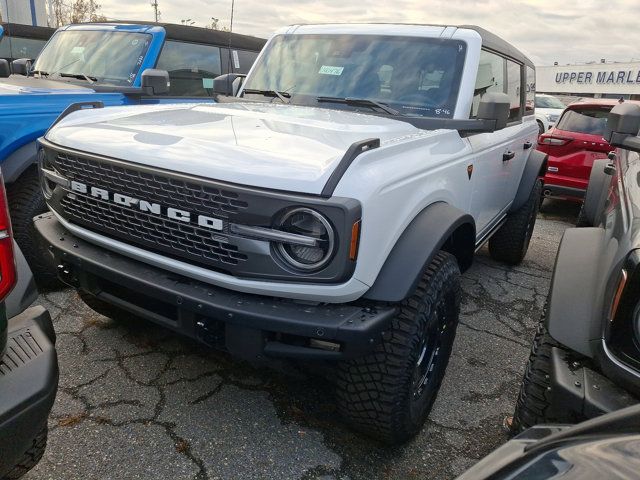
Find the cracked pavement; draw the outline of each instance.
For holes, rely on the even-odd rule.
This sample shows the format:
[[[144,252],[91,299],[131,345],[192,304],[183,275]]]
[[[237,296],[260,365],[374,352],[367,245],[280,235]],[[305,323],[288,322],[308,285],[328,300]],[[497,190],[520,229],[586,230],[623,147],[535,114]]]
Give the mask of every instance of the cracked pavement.
[[[371,479],[420,478],[434,480],[454,478],[507,439],[501,427],[504,418],[512,412],[531,341],[548,291],[554,259],[563,230],[575,222],[576,205],[545,201],[524,263],[513,268],[491,261],[485,246],[477,255],[474,266],[463,276],[463,306],[454,350],[436,404],[420,435],[402,447],[387,448],[350,431],[337,414],[331,385],[321,377],[294,367],[278,370],[257,369],[152,324],[119,322],[92,312],[71,289],[47,293],[37,300],[51,311],[58,337],[57,346],[61,371],[59,392],[49,422],[49,441],[45,456],[24,479],[231,479]]]

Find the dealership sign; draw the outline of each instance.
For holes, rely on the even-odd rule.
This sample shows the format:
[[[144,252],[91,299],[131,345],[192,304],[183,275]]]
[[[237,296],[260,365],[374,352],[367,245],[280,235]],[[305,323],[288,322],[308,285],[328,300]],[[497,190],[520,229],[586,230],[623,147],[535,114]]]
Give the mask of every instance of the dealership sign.
[[[634,70],[585,71],[571,71],[557,72],[555,75],[555,83],[558,84],[572,83],[583,84],[640,84],[640,69]]]
[[[598,63],[579,65],[569,65],[541,66],[536,68],[536,91],[547,93],[582,94],[590,95],[597,94],[622,95],[640,95],[640,62],[629,62],[627,63]]]

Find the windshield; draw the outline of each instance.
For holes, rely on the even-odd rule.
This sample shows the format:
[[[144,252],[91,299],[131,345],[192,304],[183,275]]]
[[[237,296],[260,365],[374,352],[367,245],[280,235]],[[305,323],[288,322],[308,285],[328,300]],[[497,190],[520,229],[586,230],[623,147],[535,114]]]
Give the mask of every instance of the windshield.
[[[250,90],[276,91],[291,94],[290,103],[312,104],[319,97],[355,98],[375,101],[388,105],[402,114],[449,118],[453,117],[466,51],[466,43],[455,40],[386,36],[352,35],[282,35],[274,38],[258,61],[243,88]],[[330,105],[337,108],[358,108],[362,110],[361,106]]]
[[[550,96],[535,96],[535,107],[538,108],[563,109],[566,107],[558,98]]]
[[[39,56],[33,67],[35,71],[44,72],[52,77],[68,75],[84,75],[94,78],[98,83],[121,86],[129,86],[133,84],[151,39],[151,35],[138,33],[88,30],[67,30],[55,34]]]

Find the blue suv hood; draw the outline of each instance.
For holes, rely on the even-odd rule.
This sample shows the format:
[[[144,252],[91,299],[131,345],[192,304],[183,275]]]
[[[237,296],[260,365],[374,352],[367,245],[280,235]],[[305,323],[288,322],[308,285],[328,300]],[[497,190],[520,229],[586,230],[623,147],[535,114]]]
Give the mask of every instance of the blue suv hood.
[[[5,95],[24,95],[33,94],[37,95],[48,94],[74,94],[95,93],[92,89],[83,86],[62,81],[56,81],[48,80],[43,78],[27,77],[19,75],[13,75],[0,81],[0,96]]]

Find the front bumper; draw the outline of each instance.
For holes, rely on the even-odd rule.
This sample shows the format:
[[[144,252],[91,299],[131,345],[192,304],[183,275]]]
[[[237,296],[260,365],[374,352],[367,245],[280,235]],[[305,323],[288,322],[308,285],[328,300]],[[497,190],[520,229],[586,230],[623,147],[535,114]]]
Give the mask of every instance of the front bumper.
[[[637,404],[640,400],[614,383],[608,378],[598,372],[583,365],[579,362],[575,362],[566,358],[566,354],[563,350],[553,347],[551,358],[551,378],[550,403],[553,410],[564,417],[568,411],[587,418],[591,418]]]
[[[9,320],[8,342],[6,351],[0,362],[0,479],[13,468],[31,446],[33,440],[45,425],[56,395],[59,375],[53,326],[48,311],[39,306],[30,308]]]
[[[244,358],[279,357],[335,360],[360,356],[370,351],[379,340],[396,311],[395,307],[382,307],[364,303],[322,304],[236,292],[201,282],[140,262],[89,243],[69,233],[51,213],[36,218],[35,226],[59,266],[59,276],[65,283],[94,295],[99,299],[212,346],[224,348],[233,354]]]

